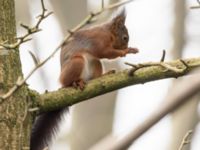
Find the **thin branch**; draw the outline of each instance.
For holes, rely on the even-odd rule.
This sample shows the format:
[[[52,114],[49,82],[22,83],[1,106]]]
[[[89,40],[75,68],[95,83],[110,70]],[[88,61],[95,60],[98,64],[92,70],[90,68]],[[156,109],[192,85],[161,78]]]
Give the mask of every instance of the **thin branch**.
[[[126,70],[112,74],[105,75],[99,78],[89,81],[86,85],[84,90],[83,91],[72,88],[67,88],[61,89],[57,91],[45,93],[46,94],[39,95],[39,99],[38,96],[36,100],[37,105],[34,107],[38,107],[40,108],[40,112],[44,112],[53,110],[72,105],[100,95],[128,86],[147,82],[156,80],[169,78],[174,77],[176,78],[180,76],[186,75],[190,70],[200,66],[200,58],[195,58],[197,59],[185,59],[184,62],[187,63],[188,67],[187,71],[181,72],[175,72],[170,70],[166,70],[166,69],[160,66],[151,66],[143,68],[141,68],[137,71],[133,73],[135,74],[132,76],[129,75],[129,72],[131,69]],[[175,60],[177,61],[172,61],[165,64],[167,64],[176,68],[178,68],[184,70],[186,66],[179,60]]]
[[[124,0],[126,1],[119,2],[112,4],[107,7],[106,7],[102,10],[98,11],[94,13],[90,13],[84,20],[80,22],[77,26],[70,30],[70,32],[72,33],[68,34],[64,39],[55,49],[48,57],[34,67],[24,79],[19,81],[19,84],[16,85],[11,88],[5,95],[1,96],[0,97],[0,103],[1,103],[6,99],[8,98],[18,89],[32,76],[32,74],[42,66],[50,59],[54,56],[57,51],[58,53],[58,51],[64,43],[67,43],[72,35],[73,34],[70,34],[75,32],[77,31],[86,25],[90,23],[93,18],[99,15],[106,10],[113,9],[120,6],[132,1],[134,0]],[[47,11],[43,9],[43,13],[45,11]],[[43,3],[43,0],[42,1]]]
[[[26,34],[22,36],[17,38],[17,42],[13,44],[0,43],[0,46],[4,47],[6,49],[16,49],[22,44],[33,39],[29,38],[30,36],[31,35],[40,31],[42,30],[39,27],[42,21],[54,12],[50,12],[46,13],[47,9],[46,9],[44,4],[44,0],[41,0],[42,9],[42,13],[37,17],[38,19],[38,20],[34,26],[32,27],[29,26],[22,23],[20,23],[20,26],[25,29],[27,33]]]
[[[94,18],[102,13],[106,10],[108,10],[113,9],[126,4],[134,0],[124,0],[124,1],[113,3],[115,4],[110,4],[109,6],[105,7],[99,11],[95,12],[92,12],[87,16],[86,17],[83,21],[82,19],[82,23],[81,21],[80,24],[79,24],[73,29],[70,31],[74,32],[78,30],[91,22],[93,18]],[[66,41],[68,38],[68,36],[67,36],[64,41]]]
[[[124,5],[134,0],[126,0],[124,1],[120,1],[108,6],[104,8],[104,10],[113,9],[120,6]]]
[[[188,138],[192,135],[193,131],[191,130],[189,130],[185,135],[182,140],[181,144],[178,149],[178,150],[182,150],[184,146],[190,143],[192,141]]]
[[[29,53],[31,56],[35,65],[37,66],[39,64],[39,60],[35,55],[33,52],[29,51]]]
[[[25,84],[21,82],[23,81],[22,77],[18,77],[16,84],[5,94],[2,96],[0,96],[0,103],[4,101],[4,100],[12,95],[22,84]]]
[[[133,69],[128,73],[131,75],[133,75],[136,70],[137,72],[137,70],[145,67],[156,66],[161,66],[169,70],[171,70],[175,72],[179,71],[175,68],[175,69],[172,67],[164,63],[166,52],[167,51],[163,50],[162,56],[159,63],[155,62],[157,63],[153,62],[155,63],[149,62],[145,64],[138,64],[136,65],[131,63],[125,62],[126,65],[133,67]],[[183,63],[184,65],[186,64],[184,63]]]
[[[101,8],[103,11],[104,7],[104,0],[101,0]]]
[[[163,50],[162,56],[160,60],[160,62],[164,62],[166,54],[166,52],[167,51]]]
[[[193,6],[189,7],[192,9],[199,9],[200,7],[200,0],[197,0],[198,6]]]
[[[31,112],[35,112],[39,111],[39,108],[37,107],[33,108],[29,108],[28,111]]]
[[[133,64],[131,63],[125,62],[125,64],[130,66],[134,68],[129,72],[129,75],[134,75],[134,71],[135,72],[140,69],[142,68],[156,66],[160,66],[166,69],[166,71],[168,70],[172,71],[176,73],[182,73],[186,71],[188,67],[188,65],[184,62],[182,61],[184,60],[179,60],[185,67],[186,68],[182,68],[180,69],[176,67],[174,67],[168,64],[161,61],[162,62],[150,62],[139,64],[135,65],[137,64]]]
[[[192,6],[189,8],[194,9],[200,9],[200,6]]]

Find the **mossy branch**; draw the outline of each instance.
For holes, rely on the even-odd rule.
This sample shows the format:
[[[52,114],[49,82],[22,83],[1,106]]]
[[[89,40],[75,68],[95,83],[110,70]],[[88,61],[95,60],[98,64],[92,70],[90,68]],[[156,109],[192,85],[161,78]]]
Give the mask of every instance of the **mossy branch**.
[[[144,83],[156,80],[170,78],[175,78],[186,75],[191,70],[197,67],[200,67],[200,58],[190,58],[192,59],[177,60],[165,63],[165,64],[169,65],[174,68],[176,68],[179,70],[183,70],[182,72],[180,71],[176,72],[172,70],[168,69],[167,69],[161,65],[162,66],[156,65],[159,63],[150,63],[152,66],[143,67],[135,71],[133,75],[131,77],[129,72],[133,70],[131,69],[127,69],[123,71],[117,73],[106,75],[96,79],[89,81],[84,90],[82,91],[77,89],[71,88],[60,89],[56,91],[46,93],[41,95],[37,95],[36,102],[37,105],[40,111],[40,112],[44,112],[72,105],[89,99],[118,89],[129,86],[139,84],[144,84]],[[187,63],[187,70],[186,67],[182,62],[183,60],[186,65]],[[148,64],[149,63],[144,63],[144,64]]]

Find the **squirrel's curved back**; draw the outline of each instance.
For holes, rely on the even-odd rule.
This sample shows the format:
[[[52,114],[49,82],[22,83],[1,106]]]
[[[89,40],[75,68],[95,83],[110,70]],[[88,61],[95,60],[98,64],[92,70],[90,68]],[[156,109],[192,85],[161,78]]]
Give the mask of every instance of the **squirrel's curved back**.
[[[86,37],[80,33],[78,31],[76,34],[75,32],[71,39],[71,41],[65,44],[63,44],[60,55],[60,59],[61,69],[64,62],[65,64],[70,57],[74,53],[80,50],[81,48],[81,50],[86,49],[90,49],[92,46],[91,39]]]
[[[102,38],[111,37],[112,37],[113,47],[117,49],[123,49],[127,47],[129,39],[129,37],[127,29],[125,25],[126,14],[125,9],[123,9],[119,12],[118,12],[117,16],[113,17],[111,21],[103,24],[102,25],[98,25],[94,27],[83,29],[74,33],[71,38],[70,42],[64,43],[61,50],[60,58],[61,68],[62,68],[63,63],[66,63],[69,58],[75,53],[80,50],[82,51],[90,49],[95,49],[97,45],[98,42],[102,42],[102,40],[97,36],[101,36],[103,34]],[[110,43],[104,43],[104,45],[108,45]],[[111,41],[106,41],[109,42]]]

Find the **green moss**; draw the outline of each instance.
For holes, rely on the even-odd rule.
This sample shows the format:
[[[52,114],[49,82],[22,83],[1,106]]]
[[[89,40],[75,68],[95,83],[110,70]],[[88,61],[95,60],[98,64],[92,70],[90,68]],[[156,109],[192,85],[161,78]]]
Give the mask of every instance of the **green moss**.
[[[41,111],[48,111],[72,105],[94,97],[100,95],[119,89],[125,87],[138,84],[142,84],[147,82],[154,81],[156,80],[182,76],[187,74],[190,70],[200,66],[200,58],[195,58],[191,59],[187,59],[184,61],[188,64],[189,68],[185,71],[181,72],[174,72],[166,69],[160,66],[153,66],[142,68],[136,71],[132,77],[128,75],[130,70],[125,70],[121,72],[115,73],[117,74],[112,74],[98,78],[99,79],[92,80],[88,83],[83,91],[78,90],[71,88],[61,89],[57,91],[46,93],[42,95],[38,98],[36,99],[38,102]],[[185,66],[179,61],[181,60],[175,60],[177,61],[172,61],[167,64],[169,64],[176,67],[184,70]]]

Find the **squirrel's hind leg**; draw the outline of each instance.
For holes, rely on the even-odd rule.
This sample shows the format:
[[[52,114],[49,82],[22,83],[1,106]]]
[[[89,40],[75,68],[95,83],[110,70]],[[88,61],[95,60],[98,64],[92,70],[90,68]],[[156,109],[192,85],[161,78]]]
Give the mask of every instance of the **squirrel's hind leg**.
[[[73,86],[74,81],[75,82],[78,82],[80,79],[81,74],[84,68],[84,59],[82,55],[76,55],[74,56],[65,64],[64,65],[62,68],[60,77],[60,81],[62,85],[62,87],[66,87]]]

